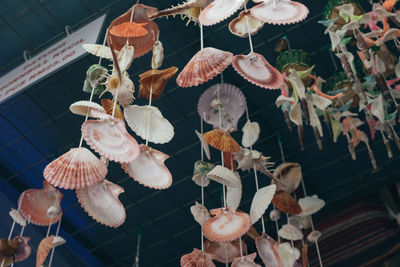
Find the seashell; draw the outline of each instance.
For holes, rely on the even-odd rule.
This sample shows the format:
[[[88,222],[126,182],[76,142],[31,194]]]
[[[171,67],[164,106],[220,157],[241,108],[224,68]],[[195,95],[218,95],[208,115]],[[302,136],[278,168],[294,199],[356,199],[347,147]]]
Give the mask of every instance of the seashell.
[[[174,134],[174,129],[168,120],[163,117],[161,112],[157,107],[149,106],[144,106],[132,105],[125,108],[124,111],[124,115],[127,122],[131,129],[139,136],[143,139],[147,139],[149,141],[157,144],[161,144],[169,142],[173,138]]]
[[[235,157],[234,153],[228,152],[223,152],[223,154],[224,166],[229,169],[235,172],[237,171],[237,165],[235,159]]]
[[[242,140],[242,145],[245,147],[250,147],[254,145],[258,139],[260,134],[260,127],[258,123],[256,122],[250,122],[248,119],[242,129],[243,133]]]
[[[268,89],[280,89],[282,86],[284,81],[282,76],[280,72],[276,69],[260,54],[253,52],[247,55],[235,55],[232,61],[232,65],[236,72],[249,82],[258,86]]]
[[[205,91],[200,98],[197,107],[198,112],[201,118],[206,122],[213,125],[214,129],[222,129],[229,132],[236,131],[238,122],[242,115],[244,114],[246,106],[246,99],[241,90],[237,87],[233,85],[225,83],[221,83],[212,86]],[[221,111],[221,117],[220,115],[219,108]]]
[[[302,233],[299,229],[294,226],[290,224],[286,224],[281,227],[282,228],[278,231],[278,235],[283,238],[289,240],[293,241],[302,239],[303,238],[303,234]]]
[[[308,15],[309,11],[307,7],[297,1],[262,1],[262,3],[255,6],[250,9],[251,14],[257,19],[265,23],[281,25],[297,23],[305,19]]]
[[[19,242],[19,246],[17,251],[15,255],[15,261],[18,262],[23,261],[29,257],[31,253],[31,248],[28,244],[28,243],[30,239],[29,237],[18,237],[20,236],[16,237]]]
[[[104,109],[106,114],[111,115],[112,115],[114,108],[114,101],[110,99],[101,99],[101,104]],[[118,104],[115,104],[115,106],[114,117],[123,121],[124,121],[124,116],[120,107]]]
[[[265,233],[263,233],[262,236],[256,238],[255,244],[256,244],[257,251],[265,266],[272,267],[283,267],[282,263],[277,251],[278,244],[275,240],[270,237]]]
[[[47,213],[48,216],[53,218],[56,217],[62,212],[61,207],[57,206],[59,205],[54,204],[48,208]]]
[[[226,152],[238,152],[240,147],[238,143],[233,139],[229,133],[223,130],[219,129],[214,129],[216,130],[213,130],[203,134],[203,136],[207,143],[213,147],[219,150]]]
[[[302,211],[300,206],[288,192],[282,191],[280,191],[275,193],[273,200],[272,198],[272,203],[281,211],[292,215],[296,215],[300,213]]]
[[[145,35],[149,32],[143,26],[147,25],[145,23],[125,22],[120,24],[109,29],[109,33],[117,37],[140,37]]]
[[[110,47],[104,45],[96,44],[83,44],[82,47],[89,53],[98,57],[104,58],[110,60],[112,60],[113,59]]]
[[[194,218],[201,226],[207,221],[212,218],[208,210],[205,206],[200,204],[197,201],[192,207],[191,205],[190,210]]]
[[[21,213],[25,218],[29,222],[35,225],[42,226],[48,226],[50,223],[53,224],[59,221],[62,215],[62,212],[56,217],[51,218],[47,213],[48,210],[51,206],[56,205],[60,208],[60,203],[63,196],[64,195],[51,185],[45,180],[43,182],[44,189],[29,189],[23,192],[20,196],[18,200],[18,205]]]
[[[15,237],[11,240],[9,240],[5,238],[0,239],[0,255],[4,257],[10,257],[14,258],[18,251],[18,249],[20,245],[20,241],[19,237]]]
[[[138,157],[133,161],[123,164],[122,163],[122,167],[129,176],[139,183],[145,186],[155,189],[165,189],[169,187],[172,183],[172,176],[167,168],[163,162],[170,157],[167,154],[145,145],[141,143],[140,148],[140,153]]]
[[[231,33],[237,36],[243,38],[247,38],[249,32],[251,36],[252,36],[256,34],[257,32],[263,28],[264,24],[263,22],[259,20],[252,16],[249,10],[244,10],[240,12],[238,17],[232,20],[229,24],[229,29]],[[247,25],[246,18],[247,18],[249,28],[248,30]]]
[[[303,229],[303,225],[302,220],[299,216],[290,216],[288,219],[288,224],[292,225],[298,229]]]
[[[301,181],[302,177],[302,173],[300,164],[296,163],[283,163],[277,167],[273,174],[274,177],[280,182],[279,184],[274,181],[271,182],[278,184],[277,185],[277,191],[285,191],[289,193],[291,193],[295,191],[298,187]]]
[[[261,267],[261,265],[254,263],[255,258],[257,257],[257,253],[255,251],[254,253],[244,256],[235,258],[232,263],[231,267]]]
[[[177,73],[178,69],[177,67],[172,67],[162,70],[149,70],[139,75],[140,79],[139,92],[138,97],[149,99],[150,97],[150,91],[152,91],[152,100],[156,99],[162,94],[167,83],[173,76]]]
[[[226,168],[220,165],[216,165],[207,175],[208,178],[217,182],[224,185],[231,187],[237,187],[235,188],[241,187],[241,182],[240,178],[237,174]]]
[[[26,226],[26,221],[24,217],[22,215],[18,210],[12,208],[9,213],[10,216],[13,220],[14,221],[21,226]]]
[[[125,209],[118,197],[125,190],[120,186],[115,184],[105,179],[103,182],[96,184],[92,186],[76,190],[76,194],[79,202],[81,206],[88,214],[91,217],[98,222],[104,225],[111,227],[116,228],[123,224],[125,220],[126,216]]]
[[[89,115],[91,110],[94,109],[100,112],[105,113],[107,113],[106,112],[103,107],[98,104],[94,102],[88,101],[78,101],[72,104],[71,104],[69,108],[71,112],[75,114],[84,116]]]
[[[317,231],[316,230],[312,231],[312,232],[308,234],[307,239],[308,241],[312,243],[316,243],[321,236],[322,235],[320,231]]]
[[[280,218],[281,214],[279,210],[274,209],[274,210],[271,211],[269,216],[271,221],[278,221]]]
[[[241,199],[242,195],[242,186],[238,187],[232,187],[228,186],[227,189],[226,196],[226,200],[227,206],[231,207],[233,210],[237,210],[240,204]]]
[[[247,214],[243,212],[235,211],[229,207],[227,208],[223,208],[215,209],[210,211],[214,217],[207,221],[203,226],[203,233],[207,239],[212,241],[223,242],[227,242],[232,241],[244,235],[250,228],[250,218]]]
[[[204,140],[203,134],[199,133],[196,129],[195,132],[200,141],[200,143],[202,147],[202,152],[203,150],[208,160],[209,159],[210,161],[210,151],[209,146],[205,139]]]
[[[209,4],[206,8],[201,11],[199,16],[199,20],[202,25],[209,26],[216,24],[226,19],[234,14],[237,10],[241,8],[246,0],[228,0],[230,1],[222,0],[215,0]]]
[[[197,86],[206,82],[210,80],[225,70],[232,62],[233,54],[229,52],[223,51],[212,47],[204,48],[196,53],[177,77],[177,82],[178,86],[183,87],[190,87]]]
[[[109,91],[113,94],[114,99],[117,98],[118,102],[124,107],[126,107],[130,105],[134,99],[133,92],[134,94],[134,85],[127,72],[125,71],[122,76],[121,81],[118,86],[118,97],[116,96],[117,92],[117,88],[114,90]]]
[[[78,148],[73,148],[47,165],[43,173],[45,179],[51,184],[58,187],[66,189],[72,189],[81,188],[93,185],[104,180],[107,173],[107,168],[91,151],[83,147]]]
[[[307,196],[298,200],[298,202],[302,210],[302,212],[298,215],[301,216],[309,216],[316,213],[320,210],[325,206],[325,201],[321,199],[319,199],[317,195],[312,195],[314,196]]]
[[[261,152],[254,150],[250,150],[245,148],[238,151],[240,152],[235,153],[235,159],[238,163],[238,168],[243,170],[245,171],[249,171],[255,167],[256,169],[257,170],[263,173],[271,178],[274,178],[268,169],[270,167],[274,164],[270,162],[269,161],[270,157],[265,157]]]
[[[135,51],[134,47],[127,44],[125,44],[118,53],[117,59],[119,68],[121,72],[124,72],[129,69],[134,58]]]
[[[208,253],[212,255],[214,259],[215,260],[222,263],[227,263],[232,262],[234,258],[238,257],[241,255],[240,250],[240,242],[242,243],[241,245],[242,249],[242,253],[245,254],[247,248],[246,244],[243,240],[237,239],[236,240],[229,242],[215,242],[208,240],[205,241],[204,246],[204,250]]]
[[[210,181],[209,180],[207,177],[207,175],[215,166],[214,164],[203,161],[196,161],[194,165],[194,173],[192,179],[195,183],[199,186],[205,187],[208,186]]]
[[[101,155],[113,161],[124,163],[130,162],[136,159],[139,154],[139,147],[136,141],[127,131],[125,127],[124,122],[118,119],[112,119],[110,115],[109,118],[98,120],[89,120],[82,124],[82,136],[91,148]]]
[[[253,198],[250,211],[250,220],[252,225],[258,221],[264,214],[270,204],[275,193],[276,187],[277,186],[272,184],[270,185],[262,188],[257,191]]]
[[[37,250],[36,261],[36,267],[42,267],[50,251],[53,247],[53,241],[55,236],[53,235],[51,235],[41,240],[41,242],[40,242]]]
[[[86,73],[86,78],[84,82],[83,91],[90,94],[91,94],[93,89],[93,95],[98,95],[105,91],[106,87],[104,83],[106,82],[106,76],[108,72],[108,70],[104,67],[100,65],[96,64],[90,66]]]
[[[153,48],[153,53],[152,60],[151,65],[152,63],[152,69],[155,70],[161,67],[164,57],[164,49],[162,43],[158,40],[154,43]]]
[[[278,245],[277,250],[278,253],[283,265],[283,267],[293,267],[296,261],[296,260],[300,258],[300,252],[297,248],[293,247],[287,242],[286,242]]]
[[[66,243],[66,240],[60,236],[55,236],[53,240],[53,244],[52,245],[54,248],[62,245]]]
[[[212,260],[212,255],[201,250],[194,248],[193,252],[182,256],[180,261],[181,267],[216,267]]]

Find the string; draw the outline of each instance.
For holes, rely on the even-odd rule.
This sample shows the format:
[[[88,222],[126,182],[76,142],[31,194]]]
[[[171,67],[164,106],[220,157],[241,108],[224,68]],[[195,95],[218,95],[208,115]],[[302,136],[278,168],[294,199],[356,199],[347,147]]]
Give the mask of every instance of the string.
[[[239,245],[240,251],[240,255],[243,259],[242,245],[242,240],[240,236],[239,238]]]
[[[108,31],[107,33],[107,29],[105,35],[102,45],[104,46],[106,42]],[[98,65],[101,65],[102,57],[99,57]]]
[[[203,252],[204,250],[204,241],[203,228],[201,224],[201,248]],[[201,187],[201,203],[204,207],[204,188],[202,184]],[[204,131],[203,126],[203,120],[201,116],[200,118],[200,124],[201,134],[202,136]],[[203,146],[204,145],[200,144],[201,148],[201,158],[202,162],[204,159]],[[203,115],[204,117],[204,114]]]
[[[138,236],[137,247],[136,252],[135,261],[132,267],[139,267],[139,257],[140,249],[141,235],[141,231],[139,226],[138,228]]]
[[[249,24],[247,15],[246,17],[245,15],[246,24],[247,32],[248,35],[250,48],[250,52],[252,53],[254,52],[253,47],[252,39],[251,37]],[[247,11],[247,8],[245,3],[244,6],[244,10]]]
[[[148,117],[146,133],[146,147],[148,144],[149,135],[149,131],[151,116],[151,111],[152,113],[151,109],[149,109],[149,113]],[[153,82],[153,78],[151,83],[150,90],[149,102],[148,106],[151,107],[152,103],[152,97],[153,87],[152,89]]]
[[[53,246],[52,249],[51,253],[48,267],[51,267],[54,255],[55,250],[55,246]],[[56,235],[55,235],[56,237],[59,236],[60,227],[61,223],[61,219],[62,219],[61,217],[58,223],[56,231]]]
[[[201,50],[204,48],[204,42],[203,37],[204,39],[203,32],[203,25],[200,23],[199,22],[200,28],[200,36]]]
[[[50,220],[49,225],[47,231],[46,237],[48,237],[50,233],[50,231],[52,224],[53,217],[50,217]]]

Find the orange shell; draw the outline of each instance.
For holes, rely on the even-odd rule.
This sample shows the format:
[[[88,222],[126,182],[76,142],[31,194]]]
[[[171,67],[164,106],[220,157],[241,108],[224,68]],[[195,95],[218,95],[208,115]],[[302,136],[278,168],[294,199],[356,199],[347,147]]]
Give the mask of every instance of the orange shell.
[[[110,99],[101,99],[101,103],[102,107],[106,110],[106,112],[108,115],[112,115],[114,105],[114,101]],[[117,104],[116,104],[114,117],[119,119],[123,121],[124,121],[124,116],[122,111],[119,105]]]
[[[192,253],[186,254],[181,257],[181,267],[216,267],[212,260],[212,255],[203,251],[194,248],[194,250]]]
[[[208,144],[217,149],[226,152],[238,152],[240,148],[239,144],[233,139],[229,133],[223,130],[219,129],[215,129],[213,130],[208,132],[203,135],[204,138]]]
[[[183,87],[188,87],[197,86],[206,82],[210,80],[225,70],[232,62],[233,54],[229,52],[223,51],[212,47],[208,47],[201,50],[196,53],[177,77],[177,82],[178,86]]]
[[[233,171],[234,172],[238,171],[237,170],[237,165],[234,154],[229,152],[223,152],[224,162],[224,166],[228,169]]]
[[[278,191],[280,192],[275,193],[274,198],[273,196],[272,202],[280,211],[293,215],[299,214],[302,211],[300,206],[292,196],[287,192],[283,191]]]
[[[251,226],[250,219],[249,215],[243,212],[235,211],[229,207],[227,208],[222,208],[211,210],[210,212],[214,217],[209,220],[203,224],[203,233],[206,238],[212,241],[223,242],[228,242],[237,239],[247,233]],[[222,233],[218,233],[218,231],[222,231]]]
[[[37,250],[36,263],[36,267],[41,267],[46,260],[47,257],[49,253],[53,246],[54,235],[52,235],[45,238],[40,242]]]
[[[56,189],[45,180],[43,180],[44,189],[29,189],[23,192],[20,196],[18,200],[18,205],[20,209],[21,214],[29,221],[34,225],[43,226],[48,226],[51,220],[52,224],[58,222],[62,216],[62,212],[57,216],[52,219],[47,214],[48,209],[53,205],[57,206],[61,209],[60,203],[64,195]]]
[[[146,35],[148,32],[143,26],[147,25],[147,23],[146,23],[125,22],[111,28],[109,32],[113,35],[119,37],[140,37]]]
[[[178,72],[178,68],[174,66],[167,69],[161,70],[149,70],[139,75],[140,78],[139,83],[140,81],[138,97],[149,99],[150,95],[150,89],[152,85],[152,100],[156,99],[162,94],[165,87],[168,81]]]

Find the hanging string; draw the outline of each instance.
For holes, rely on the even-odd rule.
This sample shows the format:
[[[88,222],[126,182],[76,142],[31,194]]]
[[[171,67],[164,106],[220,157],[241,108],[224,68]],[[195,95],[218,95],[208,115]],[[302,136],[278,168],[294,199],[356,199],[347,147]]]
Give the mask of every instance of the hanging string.
[[[104,46],[106,43],[106,41],[108,33],[108,29],[107,28],[105,35],[102,45]],[[99,57],[98,65],[101,65],[102,57]]]
[[[222,119],[221,110],[220,93],[220,86],[218,85],[217,93],[218,101],[218,105],[219,123],[219,128],[222,129]],[[224,185],[222,185],[223,199],[224,207],[227,207],[226,198],[226,190]],[[222,150],[221,153],[221,164],[224,168],[224,155]],[[223,76],[221,73],[221,81],[223,81]]]
[[[203,252],[204,250],[204,241],[203,228],[201,224],[201,248]],[[201,185],[201,203],[204,207],[204,186]],[[203,120],[201,116],[200,117],[200,125],[201,135],[203,135],[204,129],[203,124]],[[205,160],[204,159],[204,149],[202,144],[200,142],[201,150],[201,161]],[[204,112],[203,115],[204,116],[205,116]]]
[[[200,37],[201,51],[204,47],[204,42],[203,37],[204,39],[203,30],[203,26],[199,21],[200,31]]]
[[[242,240],[240,236],[239,238],[239,244],[240,252],[240,256],[243,258],[242,244]]]
[[[245,15],[246,25],[249,41],[250,49],[250,53],[253,53],[254,52],[253,47],[252,39],[251,37],[249,24],[247,15],[246,17]],[[247,8],[245,3],[244,6],[244,10],[247,11]]]
[[[50,233],[50,231],[52,224],[53,217],[50,217],[50,220],[46,235],[46,237],[48,237]]]
[[[54,255],[55,250],[55,246],[53,246],[52,249],[51,253],[48,267],[51,267]],[[56,231],[56,235],[55,235],[56,237],[59,236],[60,227],[62,218],[61,217],[58,223]]]
[[[149,131],[151,116],[151,112],[152,112],[150,108],[149,110],[148,119],[147,123],[146,134],[146,147],[148,144],[149,135]],[[152,89],[153,83],[153,78],[151,83],[150,90],[149,102],[148,106],[151,107],[152,103],[152,97],[153,87]]]
[[[134,265],[133,263],[132,267],[139,267],[139,256],[140,250],[141,234],[141,230],[139,226],[138,229],[138,233],[137,244],[135,260]]]

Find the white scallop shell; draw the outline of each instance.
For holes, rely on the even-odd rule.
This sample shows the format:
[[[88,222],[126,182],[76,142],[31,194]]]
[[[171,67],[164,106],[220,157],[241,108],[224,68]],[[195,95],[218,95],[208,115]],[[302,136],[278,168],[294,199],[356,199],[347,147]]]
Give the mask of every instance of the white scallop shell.
[[[299,240],[303,238],[303,235],[301,231],[294,226],[289,224],[284,224],[278,232],[278,235],[283,238],[289,240],[296,241],[294,240]]]
[[[216,24],[226,19],[232,15],[240,8],[241,8],[246,0],[214,0],[214,1],[207,6],[207,7],[200,12],[199,19],[200,23],[204,25],[209,26]]]
[[[203,147],[203,152],[204,150],[206,156],[210,161],[210,151],[208,143],[206,142],[203,136],[203,134],[199,133],[196,129],[195,132],[199,139],[202,147]]]
[[[300,216],[308,216],[314,214],[324,207],[325,205],[325,201],[321,199],[319,199],[317,195],[312,195],[314,196],[307,196],[298,200],[298,202],[302,210],[302,211],[300,214]]]
[[[103,107],[98,104],[94,102],[89,101],[85,101],[81,100],[83,101],[78,101],[72,104],[71,104],[69,108],[71,112],[75,114],[84,116],[89,115],[91,116],[90,113],[91,110],[96,110],[102,113],[106,113],[106,112]]]
[[[281,214],[279,210],[275,209],[271,211],[269,215],[271,221],[278,221],[280,218]]]
[[[213,170],[210,171],[207,175],[208,178],[217,182],[224,185],[232,187],[241,187],[241,181],[239,176],[232,171],[220,165],[216,165]]]
[[[260,134],[260,127],[258,123],[256,122],[251,122],[248,120],[242,129],[243,133],[242,140],[242,145],[245,147],[250,147],[254,145],[258,139]]]
[[[232,187],[228,186],[227,189],[226,201],[228,206],[235,210],[239,207],[242,195],[242,186],[238,187]]]
[[[197,201],[192,207],[191,205],[190,210],[194,218],[201,226],[207,221],[212,218],[208,210],[205,206],[200,204]]]
[[[118,54],[118,57],[117,57],[120,70],[123,72],[129,69],[134,57],[134,47],[129,45],[128,43],[123,47],[122,47]]]
[[[173,138],[174,134],[174,128],[168,120],[163,117],[161,111],[156,107],[150,106],[146,106],[130,105],[124,109],[124,116],[128,124],[133,131],[139,136],[145,140],[147,135],[149,141],[157,144],[161,144],[169,142]]]
[[[257,222],[264,214],[271,202],[276,190],[276,185],[272,184],[270,185],[262,188],[258,190],[254,196],[251,206],[250,212],[250,216],[251,224],[253,224]]]
[[[66,243],[66,240],[60,236],[55,236],[53,240],[53,248],[60,246]]]
[[[26,221],[22,215],[18,210],[12,208],[9,213],[10,216],[13,220],[14,221],[21,226],[26,226]]]
[[[154,70],[160,68],[162,64],[164,57],[164,49],[162,44],[160,41],[156,41],[153,46],[153,51],[152,62],[151,62],[153,71]]]
[[[300,252],[297,248],[293,247],[287,242],[286,242],[278,245],[277,250],[278,253],[283,265],[282,267],[293,267],[296,260],[300,258]]]
[[[111,50],[108,46],[96,44],[83,44],[82,47],[89,53],[99,57],[104,58],[111,60],[113,59],[112,55]]]
[[[307,239],[309,241],[313,243],[316,243],[321,236],[322,235],[320,231],[317,231],[316,230],[312,231],[312,232],[308,234]]]

